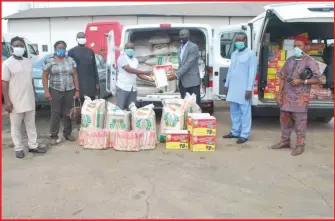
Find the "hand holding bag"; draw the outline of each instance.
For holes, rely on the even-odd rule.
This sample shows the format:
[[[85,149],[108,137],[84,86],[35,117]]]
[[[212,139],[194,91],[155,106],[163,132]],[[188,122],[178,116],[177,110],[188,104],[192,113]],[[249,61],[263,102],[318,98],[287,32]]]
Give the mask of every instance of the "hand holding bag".
[[[71,109],[69,114],[69,118],[73,121],[77,121],[81,119],[81,108],[82,108],[80,99],[78,99],[79,106],[76,106],[76,99],[74,99],[73,103],[73,107]]]

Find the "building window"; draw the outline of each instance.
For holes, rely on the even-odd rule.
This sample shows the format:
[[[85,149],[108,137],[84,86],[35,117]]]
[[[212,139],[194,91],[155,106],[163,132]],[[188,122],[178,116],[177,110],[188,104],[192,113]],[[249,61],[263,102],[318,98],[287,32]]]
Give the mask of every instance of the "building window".
[[[234,46],[234,40],[237,33],[235,32],[231,32],[233,33],[225,33],[221,35],[221,55],[223,58],[227,58],[230,59],[231,57],[231,55],[234,51],[235,47]]]
[[[42,52],[48,52],[48,45],[42,45]]]

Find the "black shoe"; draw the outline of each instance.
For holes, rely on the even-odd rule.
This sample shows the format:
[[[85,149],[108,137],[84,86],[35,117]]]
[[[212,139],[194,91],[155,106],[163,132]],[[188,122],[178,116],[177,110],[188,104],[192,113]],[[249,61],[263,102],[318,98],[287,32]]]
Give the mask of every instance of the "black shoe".
[[[34,149],[29,149],[29,152],[35,153],[39,153],[42,154],[47,152],[47,149],[44,147],[38,147]]]
[[[225,139],[238,138],[240,137],[236,136],[235,136],[231,133],[227,134],[229,135],[224,135],[223,138]]]
[[[24,151],[22,150],[18,151],[15,151],[15,154],[17,158],[24,158],[25,156]]]
[[[65,139],[69,141],[76,141],[76,140],[73,136],[69,135],[70,136],[64,136]]]
[[[238,144],[242,144],[248,141],[248,139],[241,137],[237,140],[236,144],[237,143]]]

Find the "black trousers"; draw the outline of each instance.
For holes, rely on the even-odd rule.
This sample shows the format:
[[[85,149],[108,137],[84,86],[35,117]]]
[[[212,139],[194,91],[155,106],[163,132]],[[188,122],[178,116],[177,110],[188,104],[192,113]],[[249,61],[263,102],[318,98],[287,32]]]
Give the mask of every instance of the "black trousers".
[[[49,91],[52,97],[51,104],[51,121],[50,128],[51,138],[56,139],[58,139],[58,135],[60,127],[60,121],[62,117],[63,119],[63,123],[64,127],[63,132],[64,137],[68,137],[72,132],[72,123],[68,115],[73,105],[73,102],[74,90],[66,91],[60,91],[50,88]]]
[[[179,81],[179,89],[181,96],[182,99],[184,99],[186,95],[186,93],[189,93],[190,95],[195,94],[196,96],[196,102],[200,108],[201,101],[200,90],[200,85],[192,87],[186,88],[183,86],[181,81]]]

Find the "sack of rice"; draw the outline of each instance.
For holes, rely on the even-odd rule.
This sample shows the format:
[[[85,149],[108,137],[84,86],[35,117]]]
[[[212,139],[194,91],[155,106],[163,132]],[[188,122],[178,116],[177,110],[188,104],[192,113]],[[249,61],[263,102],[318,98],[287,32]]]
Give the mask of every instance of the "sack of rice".
[[[108,137],[109,133],[108,130],[97,128],[88,128],[87,131],[87,136],[85,136],[84,141],[84,148],[87,149],[107,149],[108,147]]]
[[[132,103],[129,107],[131,111],[132,125],[132,129],[135,130],[141,130],[152,131],[156,131],[156,119],[154,109],[153,111],[154,105],[152,104],[148,105],[137,109]]]
[[[168,60],[163,64],[166,65],[172,65],[173,70],[178,70],[179,68],[179,62],[178,55],[176,56],[169,56]]]
[[[148,41],[149,43],[154,45],[159,44],[167,44],[171,42],[171,39],[169,35],[165,33],[160,33],[155,36],[151,37]]]
[[[81,127],[88,128],[104,128],[105,126],[106,106],[106,101],[103,99],[97,99],[92,101],[89,97],[85,96],[85,100],[83,106],[82,105],[81,118]]]
[[[153,52],[152,47],[153,46],[135,46],[134,48],[135,52],[134,56],[137,57],[144,57],[151,56]]]
[[[184,99],[183,110],[187,113],[200,113],[202,112],[200,107],[197,105],[196,100],[196,95],[194,94],[190,95],[189,93],[186,93],[186,95]]]
[[[136,152],[140,151],[141,139],[143,139],[143,132],[139,131],[119,131],[115,133],[115,142],[114,149],[120,151]]]
[[[173,53],[178,53],[180,48],[181,44],[179,41],[175,41],[171,43],[170,46],[170,52]]]
[[[165,141],[166,134],[165,131],[168,130],[182,130],[184,127],[185,119],[184,121],[185,115],[185,113],[183,109],[184,104],[184,100],[182,99],[167,99],[162,101],[163,105],[163,111],[160,126],[160,132],[159,130],[160,137],[160,141]]]
[[[107,106],[106,125],[106,129],[107,129],[109,133],[108,138],[108,147],[113,147],[115,140],[115,132],[120,131],[129,131],[130,129],[130,113],[122,110],[118,107],[109,102],[107,102]]]
[[[141,150],[150,150],[155,149],[157,141],[156,132],[154,131],[143,131],[143,137],[141,137],[140,142],[140,146]]]
[[[78,140],[78,144],[79,146],[83,146],[85,142],[85,138],[88,136],[88,128],[85,128],[81,127],[79,133]]]
[[[152,71],[153,69],[154,68],[150,65],[148,65],[144,63],[140,63],[138,67],[139,70],[144,71]]]
[[[138,39],[134,41],[134,45],[137,46],[145,46],[149,48],[152,48],[152,44],[148,42],[148,39],[144,38],[140,38],[142,39]]]
[[[162,55],[166,55],[170,53],[170,49],[168,44],[156,44],[158,45],[154,45],[152,50],[152,54],[157,56]]]
[[[152,56],[152,57],[146,60],[145,63],[145,64],[153,66],[156,65],[160,65],[165,63],[168,62],[169,58],[169,56]]]

